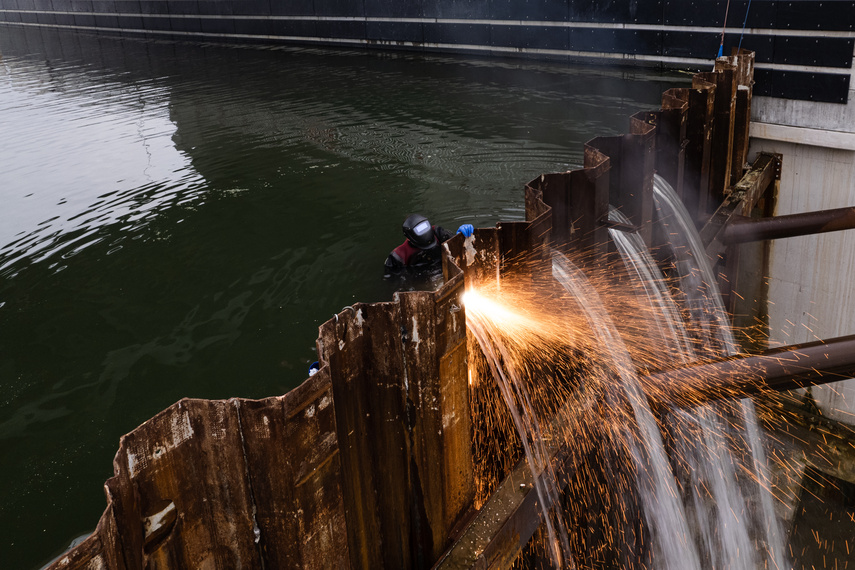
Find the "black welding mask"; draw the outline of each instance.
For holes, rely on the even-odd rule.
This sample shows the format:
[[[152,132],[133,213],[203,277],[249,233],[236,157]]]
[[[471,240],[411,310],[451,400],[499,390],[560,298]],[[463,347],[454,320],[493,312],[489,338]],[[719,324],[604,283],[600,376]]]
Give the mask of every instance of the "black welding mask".
[[[412,214],[405,219],[402,226],[404,235],[411,244],[416,247],[422,249],[429,249],[433,247],[437,244],[437,240],[430,222],[426,217],[418,214]]]

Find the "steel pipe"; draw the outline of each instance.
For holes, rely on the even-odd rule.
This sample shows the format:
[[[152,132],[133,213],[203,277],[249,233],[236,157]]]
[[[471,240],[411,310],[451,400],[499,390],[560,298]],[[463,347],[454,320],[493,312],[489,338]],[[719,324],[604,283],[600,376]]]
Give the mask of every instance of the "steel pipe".
[[[724,229],[721,235],[721,241],[728,244],[791,237],[829,232],[855,228],[855,207],[842,208],[756,219],[740,216],[731,219]]]
[[[783,391],[805,386],[823,384],[855,376],[855,334],[821,341],[775,348],[756,355],[742,355],[721,360],[693,365],[670,371],[661,371],[648,375],[644,383],[652,388],[651,398],[684,406],[715,399],[744,397],[766,391]]]

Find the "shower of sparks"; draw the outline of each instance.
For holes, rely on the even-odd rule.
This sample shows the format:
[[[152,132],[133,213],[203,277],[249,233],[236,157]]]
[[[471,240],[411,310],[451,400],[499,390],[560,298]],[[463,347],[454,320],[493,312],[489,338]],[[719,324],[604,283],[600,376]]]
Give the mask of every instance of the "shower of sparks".
[[[675,313],[680,326],[663,322],[663,309],[621,263],[593,264],[577,259],[609,322],[605,327],[592,316],[591,300],[563,291],[549,275],[541,257],[528,268],[502,276],[501,283],[484,282],[466,292],[463,299],[470,336],[470,402],[473,421],[478,507],[524,456],[541,486],[548,524],[536,549],[567,567],[604,567],[667,568],[661,551],[670,549],[702,568],[724,568],[749,559],[760,567],[777,568],[780,560],[769,551],[758,494],[765,493],[774,503],[793,504],[800,482],[793,469],[805,469],[773,450],[760,466],[753,454],[759,452],[747,429],[754,421],[754,405],[736,400],[709,404],[708,391],[739,397],[738,386],[681,373],[670,377],[659,373],[684,369],[687,365],[718,359],[737,350],[715,335],[718,317],[676,296]],[[668,450],[667,463],[660,463],[638,419],[639,409],[651,405],[657,434]],[[658,503],[675,500],[685,515],[668,512],[654,525],[647,493],[656,493]],[[663,519],[684,517],[690,532],[657,537]],[[785,417],[765,404],[756,411],[766,428]],[[715,503],[726,495],[721,477],[742,493],[729,505]],[[731,553],[721,544],[730,540],[738,542]],[[552,497],[559,481],[563,481],[561,496]],[[765,460],[774,465],[775,478],[770,477]],[[744,536],[732,537],[733,529],[745,529]],[[681,339],[668,338],[677,328]],[[707,466],[709,473],[699,473],[699,465]]]

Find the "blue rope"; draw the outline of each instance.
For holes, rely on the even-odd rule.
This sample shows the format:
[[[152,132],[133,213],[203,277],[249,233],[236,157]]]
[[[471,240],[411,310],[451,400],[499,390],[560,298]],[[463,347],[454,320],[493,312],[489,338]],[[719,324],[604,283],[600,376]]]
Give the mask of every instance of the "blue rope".
[[[742,40],[743,38],[746,25],[748,16],[750,10],[751,0],[749,0],[748,3],[746,10],[745,18],[743,24],[742,30],[738,46],[738,49],[741,49]]]
[[[724,22],[722,31],[721,36],[721,41],[718,52],[717,57],[722,57],[723,53],[723,48],[728,15],[729,12],[730,0],[727,0],[726,9],[724,17]]]

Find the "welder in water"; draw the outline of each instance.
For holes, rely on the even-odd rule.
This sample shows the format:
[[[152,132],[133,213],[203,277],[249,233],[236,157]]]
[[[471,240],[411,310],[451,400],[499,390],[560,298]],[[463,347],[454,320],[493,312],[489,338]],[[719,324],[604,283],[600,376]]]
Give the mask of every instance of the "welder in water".
[[[452,238],[453,234],[440,226],[434,226],[425,216],[418,214],[412,214],[405,219],[401,227],[406,240],[391,252],[385,261],[385,278],[397,277],[404,278],[430,278],[438,274],[441,268],[441,244]],[[456,231],[469,238],[473,233],[475,228],[470,224],[463,224]]]

